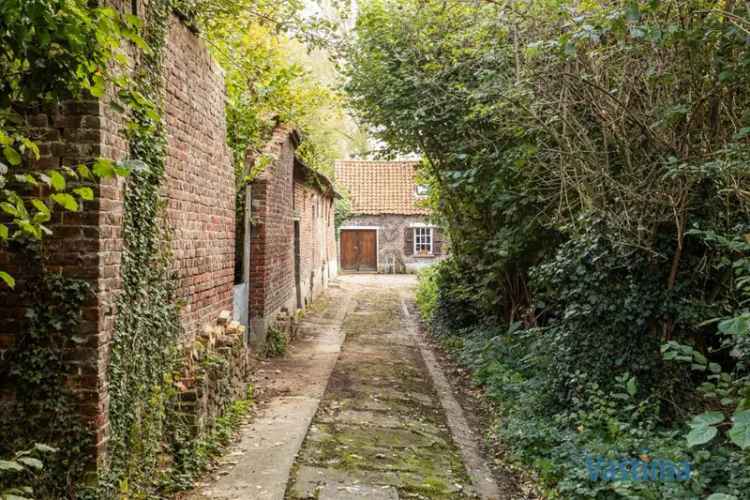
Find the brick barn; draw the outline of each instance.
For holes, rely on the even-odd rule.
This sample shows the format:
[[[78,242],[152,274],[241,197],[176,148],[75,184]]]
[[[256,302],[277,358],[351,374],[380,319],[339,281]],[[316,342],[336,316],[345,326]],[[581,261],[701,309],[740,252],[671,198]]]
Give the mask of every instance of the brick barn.
[[[416,175],[417,161],[380,161],[346,160],[336,162],[336,176],[338,184],[349,193],[351,205],[351,215],[340,229],[340,268],[342,272],[411,273],[430,265],[444,256],[447,249],[441,229],[430,222],[430,210],[421,202],[427,196],[427,187],[417,183]]]
[[[331,181],[325,176],[310,168],[294,153],[300,142],[300,135],[294,130],[280,125],[274,132],[273,137],[262,153],[275,158],[251,184],[251,216],[249,274],[249,318],[252,342],[258,344],[264,343],[267,330],[274,322],[280,323],[311,302],[337,273],[337,251],[334,221],[334,200],[338,196]]]

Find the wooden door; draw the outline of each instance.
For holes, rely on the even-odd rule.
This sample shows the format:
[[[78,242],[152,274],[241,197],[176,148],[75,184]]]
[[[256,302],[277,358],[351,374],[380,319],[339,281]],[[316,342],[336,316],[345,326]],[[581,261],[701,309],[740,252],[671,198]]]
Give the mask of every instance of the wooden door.
[[[352,230],[348,229],[341,231],[341,261],[342,269],[346,271],[377,271],[377,241],[376,230]]]

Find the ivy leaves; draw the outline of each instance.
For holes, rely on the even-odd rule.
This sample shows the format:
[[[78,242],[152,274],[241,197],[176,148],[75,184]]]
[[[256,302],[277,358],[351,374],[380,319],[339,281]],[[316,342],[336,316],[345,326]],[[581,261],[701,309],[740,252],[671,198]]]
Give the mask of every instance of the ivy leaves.
[[[108,85],[115,80],[119,86],[128,87],[128,79],[119,73],[128,63],[124,40],[146,51],[146,43],[139,33],[142,23],[136,16],[122,16],[114,9],[107,7],[92,7],[84,0],[10,0],[0,3],[0,58],[0,208],[11,220],[0,224],[0,243],[25,238],[40,239],[51,233],[46,224],[51,221],[55,209],[72,212],[79,211],[83,202],[93,200],[95,193],[91,186],[97,181],[115,175],[127,175],[127,169],[102,159],[95,161],[93,174],[87,165],[67,166],[42,172],[27,169],[40,157],[39,148],[31,138],[24,114],[28,111],[43,109],[43,105],[88,95],[102,98]],[[0,281],[11,288],[16,282],[7,271],[0,270]]]

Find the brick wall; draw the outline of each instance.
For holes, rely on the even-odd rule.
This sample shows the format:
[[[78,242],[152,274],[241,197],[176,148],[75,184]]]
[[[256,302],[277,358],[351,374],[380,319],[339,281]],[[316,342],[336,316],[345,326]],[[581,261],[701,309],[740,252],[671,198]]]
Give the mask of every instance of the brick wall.
[[[273,137],[262,153],[272,155],[275,159],[252,183],[252,219],[250,269],[250,321],[251,339],[257,346],[264,343],[267,328],[281,311],[292,313],[297,309],[297,286],[302,306],[310,302],[327,284],[336,271],[336,255],[335,236],[332,213],[333,198],[331,193],[326,194],[306,180],[307,167],[295,160],[294,153],[299,141],[295,131],[281,125],[274,130]],[[299,225],[300,282],[295,280],[295,223]],[[327,225],[325,213],[331,214]]]
[[[234,173],[226,141],[225,94],[222,72],[198,38],[174,16],[171,23],[165,57],[166,87],[166,125],[168,134],[166,172],[164,195],[167,202],[166,215],[168,227],[172,230],[172,244],[175,267],[179,274],[178,296],[186,304],[183,310],[183,324],[189,334],[194,334],[204,324],[214,321],[222,310],[231,310],[234,273],[235,194]]]
[[[221,310],[231,310],[234,260],[234,176],[226,141],[223,74],[197,36],[172,15],[165,56],[165,120],[167,135],[167,157],[163,193],[166,204],[164,225],[169,229],[174,265],[178,278],[179,297],[184,303],[182,322],[188,336],[193,336],[207,323],[214,323]],[[89,423],[97,443],[96,456],[105,458],[108,427],[107,371],[110,346],[116,318],[115,299],[121,287],[120,272],[123,244],[121,233],[124,179],[103,181],[97,188],[97,198],[78,213],[57,215],[53,236],[43,243],[45,269],[90,282],[95,292],[84,307],[80,334],[85,342],[66,348],[70,385],[80,397],[81,416]],[[36,166],[46,168],[89,161],[101,156],[117,160],[128,157],[128,143],[122,132],[125,118],[104,104],[105,100],[64,103],[51,109],[37,110],[27,116],[43,155]],[[27,274],[35,270],[20,253],[1,252],[0,266],[14,273],[19,282],[16,292],[0,291],[0,360],[4,359],[15,344],[16,334],[24,328],[24,305],[20,302]],[[11,378],[0,369],[0,412],[12,411],[14,396]],[[110,4],[130,7],[131,3],[115,0]]]
[[[309,303],[327,286],[328,280],[336,275],[337,259],[335,233],[333,217],[333,198],[310,186],[301,178],[297,178],[294,183],[295,189],[295,202],[302,235],[300,247],[300,282],[303,304]]]
[[[294,154],[297,145],[291,130],[279,126],[274,132],[271,140],[262,153],[276,157],[253,182],[251,189],[252,200],[251,205],[252,215],[249,296],[250,303],[249,307],[251,338],[255,344],[264,343],[267,321],[284,307],[291,313],[296,309],[294,262],[294,213],[293,176]]]

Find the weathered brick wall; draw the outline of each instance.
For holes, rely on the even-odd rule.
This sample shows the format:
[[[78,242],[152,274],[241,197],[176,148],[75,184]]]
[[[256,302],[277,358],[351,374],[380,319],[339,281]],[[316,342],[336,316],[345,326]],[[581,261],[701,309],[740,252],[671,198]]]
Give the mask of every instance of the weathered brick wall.
[[[327,280],[335,274],[336,250],[329,245],[335,238],[332,214],[329,225],[325,225],[325,207],[331,213],[332,195],[325,195],[317,188],[307,182],[305,171],[306,167],[296,164],[294,155],[298,140],[295,132],[281,125],[274,132],[271,140],[264,150],[264,154],[273,155],[274,161],[252,182],[252,219],[250,269],[250,322],[251,338],[256,345],[263,345],[268,326],[274,322],[278,314],[285,310],[290,314],[297,310],[297,285],[295,275],[295,257],[294,232],[295,222],[299,224],[300,238],[300,276],[299,291],[302,306],[310,302],[327,284]],[[326,254],[333,257],[333,265],[325,258]]]
[[[191,337],[205,324],[214,322],[222,310],[231,310],[234,260],[234,176],[226,143],[223,75],[198,37],[172,15],[165,56],[165,119],[167,135],[167,157],[163,193],[166,204],[164,226],[169,229],[175,271],[178,277],[178,296],[184,302],[183,327]],[[81,335],[85,341],[65,349],[69,362],[69,385],[80,397],[81,413],[95,435],[98,457],[105,456],[108,424],[107,368],[116,315],[114,303],[121,286],[120,265],[122,256],[123,178],[103,181],[96,189],[97,198],[78,213],[57,215],[53,236],[43,244],[46,270],[90,282],[94,292],[82,311]],[[90,161],[100,156],[117,160],[128,157],[128,143],[123,133],[126,118],[106,105],[104,99],[62,104],[55,108],[30,113],[28,119],[40,146],[41,157],[36,167],[50,168]],[[14,273],[19,282],[16,292],[0,291],[0,362],[15,345],[16,334],[24,328],[25,304],[21,303],[26,273],[35,271],[22,254],[0,251],[0,266]],[[13,407],[14,391],[11,380],[0,364],[0,422]],[[132,2],[113,0],[110,4],[129,9]]]
[[[301,260],[300,272],[302,297],[305,304],[313,300],[328,284],[328,280],[335,276],[336,263],[337,259],[335,235],[332,212],[333,208],[333,198],[310,186],[300,179],[295,181],[295,205],[297,209],[302,235],[300,248]]]
[[[77,396],[82,418],[91,429],[97,450],[103,450],[107,434],[108,398],[106,392],[106,369],[113,322],[112,296],[119,287],[119,267],[121,244],[118,230],[122,220],[121,193],[122,180],[111,179],[95,186],[96,200],[85,203],[80,213],[57,213],[52,222],[53,234],[41,244],[42,261],[31,262],[28,254],[22,251],[0,252],[0,266],[10,271],[18,280],[15,291],[0,289],[0,349],[5,348],[0,357],[5,359],[14,345],[18,333],[27,329],[25,294],[45,268],[50,273],[60,273],[67,278],[83,280],[91,285],[93,292],[83,306],[79,332],[68,332],[82,338],[82,343],[60,339],[58,345],[64,350],[66,386]],[[115,126],[106,119],[103,105],[97,99],[78,102],[68,102],[42,110],[35,110],[27,115],[32,137],[38,142],[41,156],[33,168],[44,169],[89,162],[99,156],[122,157],[126,147],[122,140],[112,137],[105,142],[108,132]],[[0,411],[0,422],[11,422],[15,417],[13,378],[0,368],[0,399],[6,403]]]
[[[338,242],[336,234],[335,221],[335,200],[330,200],[327,206],[327,226],[325,231],[326,235],[327,265],[328,271],[327,275],[328,279],[334,278],[338,272]]]
[[[166,217],[171,234],[174,263],[179,275],[178,297],[186,304],[183,310],[183,324],[189,334],[194,334],[204,324],[214,321],[221,311],[232,309],[232,289],[234,277],[235,187],[233,169],[226,141],[225,94],[222,71],[209,55],[201,40],[174,16],[171,22],[164,60],[166,83],[165,114],[168,139],[164,196],[167,202]]]
[[[250,305],[250,326],[251,340],[258,345],[264,343],[267,324],[284,307],[291,314],[296,308],[294,265],[294,212],[293,173],[295,141],[291,131],[284,127],[278,127],[263,152],[276,158],[252,183],[252,216],[249,295]]]
[[[427,224],[429,219],[425,216],[413,215],[359,215],[348,218],[342,227],[370,226],[378,228],[377,235],[378,254],[377,259],[378,272],[389,273],[396,273],[413,272],[423,267],[430,265],[443,256],[426,257],[406,256],[404,250],[404,232],[413,225],[420,224]]]
[[[314,192],[308,188],[299,180],[294,180],[295,202],[296,211],[300,227],[300,287],[302,300],[302,304],[306,306],[313,299],[313,290],[315,283],[315,276],[320,273],[316,266],[315,258],[314,231],[316,223],[313,212],[314,210],[313,206],[317,200]]]

